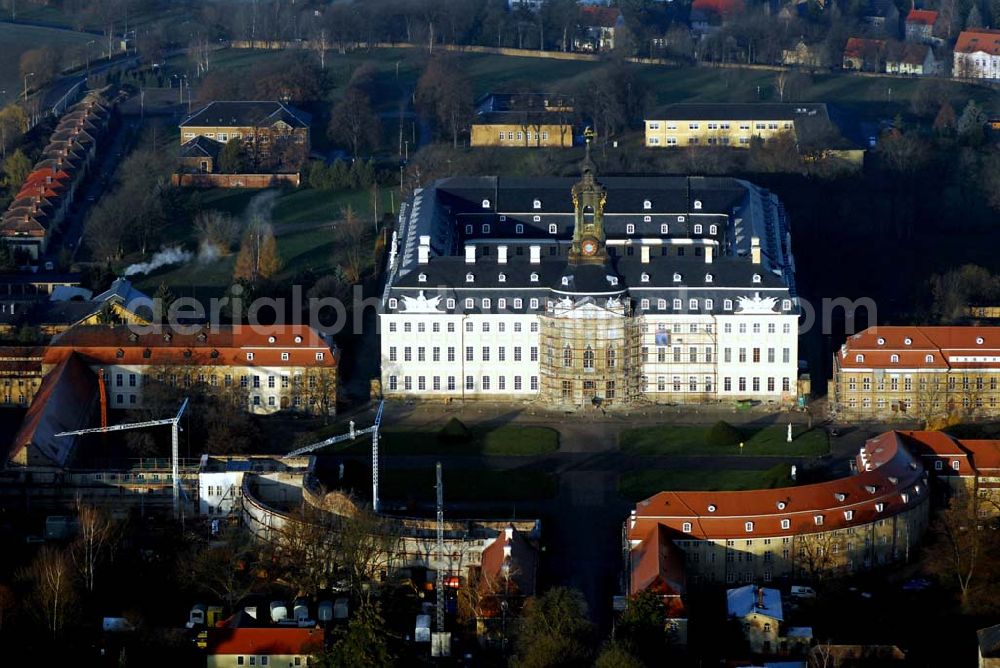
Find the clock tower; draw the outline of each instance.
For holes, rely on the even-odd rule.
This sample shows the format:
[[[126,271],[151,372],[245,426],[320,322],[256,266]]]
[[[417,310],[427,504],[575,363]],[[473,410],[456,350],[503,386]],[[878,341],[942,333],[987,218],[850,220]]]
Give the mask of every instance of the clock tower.
[[[608,258],[605,246],[605,236],[603,224],[603,215],[607,194],[605,187],[595,179],[595,167],[590,156],[590,146],[595,133],[588,127],[584,133],[586,140],[586,156],[581,166],[582,178],[572,187],[572,197],[575,215],[575,220],[572,244],[568,258],[571,264],[603,264]]]

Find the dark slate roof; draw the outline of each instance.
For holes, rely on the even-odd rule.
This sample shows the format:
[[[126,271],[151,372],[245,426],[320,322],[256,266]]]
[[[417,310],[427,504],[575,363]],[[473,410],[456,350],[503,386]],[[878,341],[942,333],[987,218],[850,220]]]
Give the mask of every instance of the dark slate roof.
[[[985,658],[991,658],[1000,657],[1000,624],[977,630],[977,634],[981,655]]]
[[[648,120],[708,121],[769,120],[797,120],[802,117],[815,116],[827,117],[826,105],[822,103],[677,103],[666,106],[646,116]]]
[[[310,115],[278,101],[214,101],[190,115],[180,122],[180,127],[195,127],[214,126],[229,127],[268,126],[280,120],[294,127],[301,128],[308,128],[311,121]]]
[[[538,110],[531,111],[508,111],[478,112],[472,121],[473,125],[503,124],[510,125],[522,125],[526,126],[535,125],[572,124],[572,114],[565,112]]]
[[[183,144],[180,151],[180,158],[200,158],[207,157],[216,160],[222,147],[222,143],[207,137],[200,135]]]

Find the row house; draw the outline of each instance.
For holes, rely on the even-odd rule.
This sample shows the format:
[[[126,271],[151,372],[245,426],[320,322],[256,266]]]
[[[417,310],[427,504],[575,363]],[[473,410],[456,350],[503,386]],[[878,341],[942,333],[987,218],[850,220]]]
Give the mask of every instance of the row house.
[[[931,46],[925,43],[906,42],[898,43],[893,42],[888,48],[885,59],[885,72],[892,74],[902,74],[920,76],[929,76],[941,74],[941,63],[937,59]]]
[[[874,39],[854,37],[849,37],[844,48],[842,65],[844,69],[869,72],[876,72],[883,71],[885,60],[886,41],[882,39]]]
[[[0,220],[0,239],[26,260],[36,261],[45,251],[52,233],[58,229],[66,217],[74,200],[76,192],[96,156],[98,138],[106,129],[110,119],[110,111],[105,100],[97,93],[91,93],[62,116],[39,160]]]
[[[920,420],[930,424],[965,418],[990,417],[1000,414],[1000,328],[969,326],[881,326],[869,328],[850,337],[833,356],[833,376],[830,387],[831,413],[843,420]]]
[[[908,448],[920,456],[925,469],[931,473],[944,502],[956,495],[975,495],[977,500],[977,512],[982,518],[1000,516],[1000,439],[964,439],[939,431],[905,431],[900,433]]]
[[[905,21],[905,41],[937,45],[944,42],[935,34],[938,23],[939,15],[938,11],[923,9],[912,9],[907,15]]]

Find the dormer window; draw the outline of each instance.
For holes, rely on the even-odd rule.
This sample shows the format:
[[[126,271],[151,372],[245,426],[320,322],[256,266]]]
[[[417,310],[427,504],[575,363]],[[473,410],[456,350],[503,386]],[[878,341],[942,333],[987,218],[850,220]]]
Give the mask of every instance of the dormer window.
[[[143,352],[143,358],[148,360],[151,356],[151,351],[149,348],[145,348]]]
[[[281,352],[281,360],[284,361],[289,361],[290,357],[288,352]]]
[[[925,363],[933,363],[934,357],[933,359],[933,355],[929,354],[925,356]]]
[[[323,352],[316,352],[315,357],[316,361],[323,361],[325,356]]]
[[[703,226],[700,224],[695,224],[694,227],[694,234],[702,234],[703,232]]]
[[[617,277],[611,276],[608,279],[608,280],[611,286],[616,286],[619,284],[619,280]]]
[[[501,272],[498,276],[498,282],[503,283],[507,282],[506,281],[506,274]]]
[[[855,359],[856,363],[863,363],[864,361],[864,355],[862,354],[858,354]]]
[[[985,340],[981,337],[977,337],[976,340],[975,339],[977,345],[983,345],[984,341]]]
[[[717,509],[716,505],[710,503],[707,507],[708,512],[713,513],[717,510]]]
[[[686,218],[684,215],[678,215],[677,218],[677,222],[681,223],[685,222]]]
[[[489,298],[483,298],[482,301],[482,308],[486,310],[490,309],[491,307],[491,299]]]
[[[733,309],[733,301],[730,299],[724,299],[723,306],[723,310],[728,311],[734,310]]]
[[[626,225],[626,233],[630,235],[635,233],[635,225],[630,223]]]
[[[116,358],[123,358],[124,356],[124,350],[120,348],[116,350]]]
[[[791,310],[791,300],[785,299],[786,300],[782,300],[781,305],[782,310],[785,311]]]
[[[568,276],[563,276],[561,279],[561,285],[564,286],[568,286],[570,280]]]
[[[786,530],[790,529],[790,520],[788,519],[782,519],[781,522],[781,529]]]
[[[877,512],[881,513],[884,509],[884,503],[879,502],[875,504],[875,508]]]
[[[491,228],[490,224],[483,224],[481,229],[483,234],[489,234],[491,230]]]
[[[474,274],[470,273],[467,273],[465,279],[467,283],[473,283],[474,281]]]
[[[542,208],[542,204],[540,200],[538,199],[534,199],[533,202],[533,209],[538,210]]]
[[[752,277],[752,283],[755,284],[760,284],[762,279],[761,275],[754,273]]]
[[[879,337],[877,340],[877,344],[880,345],[880,346],[885,344],[885,340],[883,337]]]
[[[663,223],[665,224],[661,224],[660,229],[661,234],[668,234],[669,231],[668,224]]]
[[[550,224],[548,228],[549,233],[552,234],[556,234],[557,232],[557,225],[555,224]]]
[[[752,521],[749,521],[745,522],[745,531],[749,533],[753,532],[754,527],[754,523]]]
[[[481,205],[483,209],[489,209],[491,206],[490,200],[488,199],[483,199]]]
[[[537,215],[533,215],[532,220],[537,223],[540,222],[541,222],[541,216]]]
[[[814,521],[815,525],[820,526],[818,525],[823,525],[824,520],[824,516],[822,515],[815,515],[814,517]]]
[[[247,351],[246,356],[247,361],[253,361],[254,357],[254,353],[252,352],[248,352]]]
[[[427,279],[427,277],[425,273],[422,273],[418,274],[418,282],[422,283],[426,283]]]
[[[710,273],[709,273],[705,275],[705,283],[713,283],[714,278],[712,274]]]
[[[648,215],[644,215],[643,218],[643,222],[646,223],[652,222],[652,217]]]
[[[524,230],[524,228],[523,224],[516,224],[515,227],[515,233],[518,234],[523,234]]]
[[[649,283],[650,279],[650,277],[648,273],[643,272],[640,277],[640,281],[643,283]]]
[[[692,530],[692,523],[690,522],[686,522],[682,523],[682,532],[686,533],[690,533]]]
[[[694,200],[693,205],[694,210],[701,210],[702,208],[702,202],[699,200]]]
[[[910,337],[906,337],[905,339],[904,337],[904,344],[908,346],[912,344],[912,340]]]
[[[682,278],[680,273],[675,272],[673,275],[673,282],[677,283],[681,282]]]
[[[529,281],[533,283],[537,283],[539,280],[539,276],[536,272],[532,272],[529,277]]]
[[[388,307],[393,310],[397,308],[398,304],[398,300],[395,298],[390,298],[388,301]]]
[[[276,337],[273,336],[273,335],[268,337],[268,343],[272,343],[272,344],[276,342]]]
[[[898,363],[899,361],[899,355],[897,354],[892,354],[890,357],[890,362],[893,363]]]
[[[718,233],[718,229],[717,225],[714,224],[709,226],[709,234],[713,236],[717,235]]]
[[[647,199],[643,201],[643,209],[646,210],[651,210],[652,206],[652,202]]]
[[[780,510],[784,510],[787,506],[786,502],[782,501],[778,501],[776,504],[777,509]]]
[[[471,225],[466,225],[465,228],[465,232],[468,236],[469,235],[473,234],[473,226]]]
[[[213,349],[210,353],[210,358],[213,359],[218,359],[219,355],[219,351],[215,349]]]

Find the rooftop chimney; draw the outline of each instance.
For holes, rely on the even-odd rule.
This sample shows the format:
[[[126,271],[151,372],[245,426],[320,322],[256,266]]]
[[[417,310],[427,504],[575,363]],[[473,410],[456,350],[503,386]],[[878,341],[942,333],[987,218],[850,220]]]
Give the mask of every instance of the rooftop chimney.
[[[474,264],[476,256],[476,249],[474,245],[468,244],[465,247],[465,259],[467,264]]]
[[[650,247],[647,245],[643,245],[640,247],[641,255],[641,263],[646,264],[650,263]]]
[[[497,248],[497,260],[498,264],[506,264],[508,259],[508,247],[505,245],[499,245]]]
[[[541,251],[541,247],[538,245],[531,245],[529,248],[529,252],[530,264],[540,264]]]
[[[761,609],[765,609],[764,596],[764,591],[763,587],[757,587],[757,607]]]
[[[713,261],[713,257],[714,247],[710,245],[705,247],[705,260],[706,264],[711,264]]]
[[[759,237],[753,236],[755,237],[751,237],[751,259],[753,264],[758,265],[761,263],[761,252],[760,241]]]
[[[418,264],[426,264],[429,262],[430,240],[430,236],[426,235],[423,235],[418,238],[419,242],[418,247]]]

